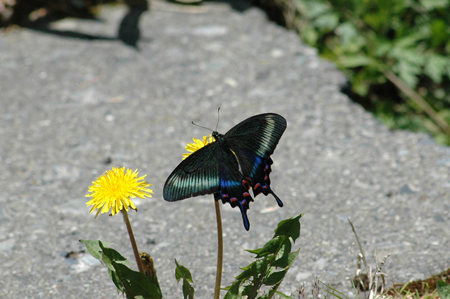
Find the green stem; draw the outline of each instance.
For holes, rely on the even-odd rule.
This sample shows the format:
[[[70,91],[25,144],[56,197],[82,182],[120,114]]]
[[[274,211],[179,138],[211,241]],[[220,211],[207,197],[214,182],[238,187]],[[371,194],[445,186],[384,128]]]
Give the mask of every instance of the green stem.
[[[217,263],[216,278],[214,295],[214,299],[219,299],[220,297],[220,289],[222,272],[223,256],[223,242],[222,225],[220,209],[219,202],[215,194],[215,207],[217,224],[218,242],[218,250]]]
[[[144,274],[144,269],[141,261],[136,242],[134,236],[131,226],[128,216],[128,215],[125,209],[122,209],[121,211],[123,215],[123,218],[126,225],[133,251],[136,261],[139,271],[140,272],[143,274]]]

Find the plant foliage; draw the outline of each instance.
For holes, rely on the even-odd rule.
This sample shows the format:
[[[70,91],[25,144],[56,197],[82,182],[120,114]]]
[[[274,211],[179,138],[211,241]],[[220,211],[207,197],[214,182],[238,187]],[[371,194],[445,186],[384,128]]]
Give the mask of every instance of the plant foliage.
[[[450,25],[449,0],[401,0],[395,1],[381,0],[260,0],[261,4],[279,7],[287,26],[296,29],[305,41],[316,48],[323,57],[333,61],[347,74],[352,84],[352,92],[356,94],[355,98],[372,111],[391,127],[418,131],[431,132],[441,143],[450,144],[450,42]]]
[[[175,272],[175,276],[178,283],[182,278],[183,282],[183,288],[182,286],[184,299],[193,299],[194,297],[194,289],[192,285],[193,281],[192,276],[190,272],[187,268],[183,266],[178,264],[177,260],[175,260],[176,266]]]
[[[445,282],[446,281],[440,280],[437,283],[437,289],[441,299],[450,299],[450,284]]]
[[[141,273],[133,270],[128,267],[129,261],[114,249],[105,247],[101,241],[93,240],[80,240],[86,247],[89,253],[94,257],[105,264],[108,269],[108,273],[111,279],[116,286],[118,290],[125,294],[127,298],[141,298],[158,299],[162,298],[162,295],[156,276],[152,279]]]
[[[301,215],[281,221],[276,228],[273,238],[262,247],[258,249],[248,251],[255,254],[255,261],[246,267],[242,268],[243,272],[235,277],[235,281],[225,289],[229,290],[224,297],[226,299],[241,298],[245,297],[250,299],[255,298],[267,299],[272,297],[276,294],[283,298],[291,298],[277,291],[278,288],[298,254],[300,250],[292,251],[292,247],[296,240],[300,235],[300,221]]]

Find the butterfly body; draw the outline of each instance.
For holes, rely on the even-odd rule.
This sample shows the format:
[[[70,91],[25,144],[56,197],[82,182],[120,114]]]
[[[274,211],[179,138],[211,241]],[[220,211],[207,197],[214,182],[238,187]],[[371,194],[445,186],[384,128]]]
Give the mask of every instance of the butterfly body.
[[[254,197],[261,193],[265,195],[272,194],[280,207],[284,205],[270,187],[270,176],[272,161],[270,157],[286,127],[286,120],[281,116],[272,112],[251,117],[243,121],[231,129],[225,134],[221,134],[215,131],[212,134],[215,141],[194,152],[179,164],[166,181],[163,193],[164,199],[168,201],[175,201],[194,196],[213,193],[216,200],[221,199],[223,203],[229,202],[232,207],[239,207],[242,215],[245,229],[249,230],[249,222],[246,212],[253,199],[249,191],[251,187]]]

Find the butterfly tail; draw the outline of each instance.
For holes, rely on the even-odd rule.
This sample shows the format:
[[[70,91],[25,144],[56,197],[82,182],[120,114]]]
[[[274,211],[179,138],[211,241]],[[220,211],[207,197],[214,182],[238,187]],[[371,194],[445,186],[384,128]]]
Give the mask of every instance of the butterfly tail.
[[[271,193],[273,195],[277,202],[279,206],[279,207],[283,207],[283,204],[279,197],[270,189],[269,193]]]
[[[248,231],[250,226],[246,211],[247,210],[245,206],[240,202],[239,201],[239,206],[242,216],[244,226],[247,231]]]

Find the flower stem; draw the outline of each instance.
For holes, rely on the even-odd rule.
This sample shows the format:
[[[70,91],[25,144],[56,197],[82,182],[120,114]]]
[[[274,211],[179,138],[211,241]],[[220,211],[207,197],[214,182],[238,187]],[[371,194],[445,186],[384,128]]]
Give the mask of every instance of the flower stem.
[[[222,225],[220,209],[219,202],[216,194],[214,194],[215,198],[214,203],[215,201],[215,207],[217,224],[218,242],[218,251],[217,262],[216,279],[214,295],[214,299],[219,299],[220,297],[220,289],[222,272],[223,256],[223,242]]]
[[[133,251],[136,261],[139,271],[140,272],[144,274],[144,270],[140,257],[137,247],[137,245],[134,236],[131,226],[128,216],[127,212],[124,208],[120,211],[122,212],[124,221],[126,225]]]

